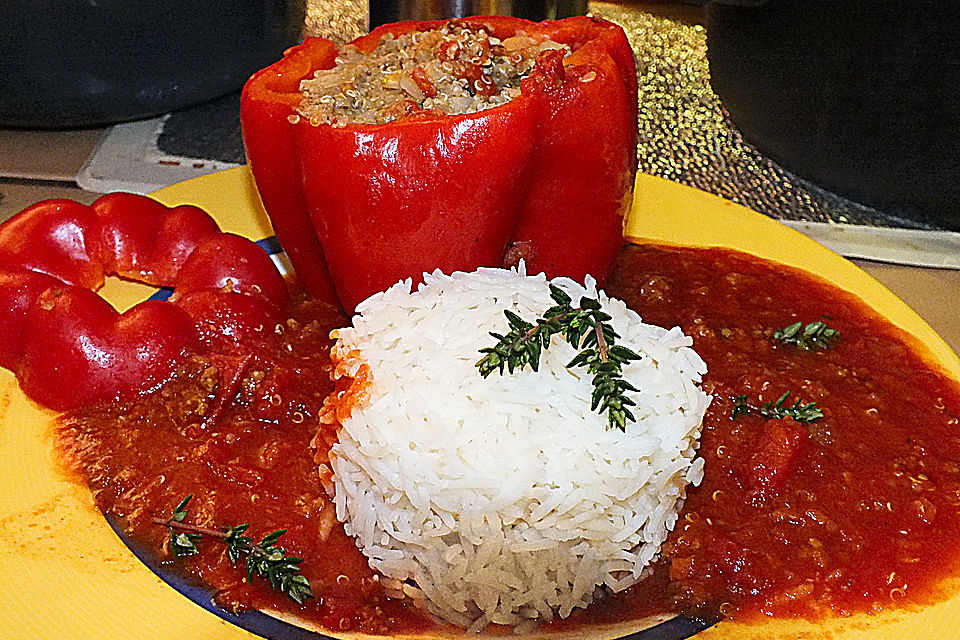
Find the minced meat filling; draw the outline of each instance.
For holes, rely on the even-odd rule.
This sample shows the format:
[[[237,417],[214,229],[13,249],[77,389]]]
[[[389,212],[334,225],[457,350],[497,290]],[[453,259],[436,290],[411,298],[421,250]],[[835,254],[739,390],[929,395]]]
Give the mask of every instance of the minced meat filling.
[[[301,82],[302,101],[297,110],[300,116],[308,118],[312,124],[342,125],[347,123],[376,124],[389,122],[417,111],[436,111],[447,114],[473,113],[505,103],[520,94],[520,82],[535,66],[537,57],[544,51],[558,49],[569,51],[569,47],[546,38],[527,35],[522,32],[502,40],[460,22],[452,21],[438,29],[395,36],[387,34],[373,51],[364,55],[355,46],[347,45],[340,51],[333,69],[316,71],[313,78]]]

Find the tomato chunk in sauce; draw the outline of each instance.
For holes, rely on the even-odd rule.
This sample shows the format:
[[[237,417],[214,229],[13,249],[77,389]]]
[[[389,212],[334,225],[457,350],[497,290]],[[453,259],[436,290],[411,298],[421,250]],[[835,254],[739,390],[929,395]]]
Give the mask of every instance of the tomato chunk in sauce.
[[[805,274],[730,251],[628,246],[622,253],[607,293],[622,298],[649,323],[682,327],[709,366],[703,387],[715,398],[706,416],[699,450],[706,464],[703,484],[692,489],[652,576],[632,589],[611,596],[555,625],[562,628],[674,611],[702,617],[725,615],[747,620],[768,615],[820,617],[937,600],[943,580],[960,574],[960,398],[956,385],[923,361],[900,333],[854,298]],[[432,623],[410,604],[387,597],[352,540],[345,535],[320,484],[311,446],[324,396],[331,391],[328,331],[346,321],[330,304],[299,297],[290,310],[290,321],[276,329],[279,339],[242,347],[238,352],[195,356],[163,388],[131,404],[91,407],[63,417],[57,441],[65,462],[92,488],[98,507],[118,520],[127,534],[169,558],[168,529],[155,523],[191,493],[190,523],[212,527],[250,523],[253,538],[286,527],[278,544],[304,560],[301,566],[316,596],[299,606],[230,564],[221,545],[203,540],[200,553],[172,564],[212,586],[217,602],[226,609],[277,608],[333,630],[355,629],[380,634],[426,630]],[[757,406],[775,402],[788,391],[792,402],[815,403],[824,416],[809,423],[748,413],[731,418],[738,395]],[[774,339],[774,331],[797,322],[824,321],[841,336],[828,349],[806,351]]]

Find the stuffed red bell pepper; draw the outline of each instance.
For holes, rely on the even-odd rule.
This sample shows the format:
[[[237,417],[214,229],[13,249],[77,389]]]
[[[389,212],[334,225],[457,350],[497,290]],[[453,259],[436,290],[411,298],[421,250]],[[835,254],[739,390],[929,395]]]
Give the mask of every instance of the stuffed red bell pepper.
[[[382,26],[338,51],[331,42],[316,37],[288,51],[283,60],[251,77],[243,91],[241,115],[246,153],[263,201],[279,239],[308,290],[324,297],[334,291],[348,311],[364,298],[397,282],[438,268],[446,272],[526,262],[528,271],[581,278],[590,273],[602,283],[621,244],[622,220],[629,203],[636,167],[636,78],[632,52],[622,30],[611,22],[583,17],[540,23],[499,16],[440,22],[408,22]]]

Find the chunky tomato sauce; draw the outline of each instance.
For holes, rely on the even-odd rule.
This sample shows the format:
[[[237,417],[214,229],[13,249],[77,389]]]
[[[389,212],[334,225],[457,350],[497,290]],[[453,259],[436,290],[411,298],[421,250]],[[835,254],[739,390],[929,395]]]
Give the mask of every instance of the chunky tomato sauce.
[[[801,274],[734,253],[633,247],[624,252],[611,293],[625,299],[648,323],[682,326],[709,367],[703,387],[715,397],[706,417],[699,452],[705,460],[705,481],[690,492],[678,525],[665,546],[672,592],[681,607],[720,609],[722,613],[816,616],[859,611],[933,598],[940,579],[957,573],[960,554],[960,396],[956,386],[928,366],[900,339],[899,333],[850,296]],[[750,415],[731,420],[734,396],[747,394],[754,403],[776,401],[787,391],[805,402],[816,402],[825,417],[809,424]],[[839,331],[840,341],[828,350],[806,351],[772,340],[773,331],[798,321],[806,323],[820,320]]]
[[[629,246],[622,254],[608,292],[627,301],[649,323],[683,327],[710,368],[703,387],[715,397],[705,419],[700,451],[706,462],[704,483],[690,490],[677,526],[663,548],[663,557],[650,580],[574,614],[559,627],[673,611],[704,617],[726,615],[746,619],[767,615],[818,617],[935,601],[945,579],[960,574],[960,394],[955,384],[924,363],[895,330],[852,297],[802,274],[728,251]],[[345,536],[319,483],[311,445],[323,399],[329,391],[328,331],[345,320],[324,302],[299,299],[275,346],[247,345],[245,352],[193,358],[164,388],[133,404],[93,407],[66,417],[58,434],[63,456],[93,489],[99,507],[119,519],[126,532],[166,557],[168,531],[152,520],[167,517],[182,498],[194,494],[187,522],[213,527],[249,523],[255,539],[277,528],[289,529],[278,543],[304,560],[302,567],[317,597],[300,606],[273,591],[257,577],[250,585],[215,541],[201,540],[201,554],[171,563],[210,584],[224,609],[277,608],[332,629],[358,629],[380,634],[424,629],[432,624],[409,604],[387,598],[351,539]],[[733,398],[745,394],[754,405],[776,400],[789,390],[792,401],[815,402],[824,417],[809,424],[746,414],[732,420]],[[824,321],[842,336],[829,350],[807,351],[775,341],[773,331],[796,322]]]

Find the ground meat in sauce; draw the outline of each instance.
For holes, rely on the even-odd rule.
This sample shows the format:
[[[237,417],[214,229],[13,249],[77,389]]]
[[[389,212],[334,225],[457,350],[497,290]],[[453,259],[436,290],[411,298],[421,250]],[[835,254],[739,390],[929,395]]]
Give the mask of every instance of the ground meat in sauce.
[[[703,385],[716,398],[705,419],[700,451],[706,462],[704,483],[692,490],[652,578],[627,590],[555,624],[560,629],[675,610],[710,618],[719,613],[747,620],[766,615],[817,617],[936,600],[941,579],[960,573],[960,392],[922,362],[888,325],[872,316],[859,302],[806,276],[731,252],[630,246],[622,254],[607,292],[622,298],[648,322],[685,329],[710,368]],[[217,602],[228,609],[278,607],[331,629],[357,629],[377,633],[423,630],[431,625],[414,607],[385,597],[359,551],[333,520],[329,500],[320,488],[310,446],[323,397],[329,392],[328,331],[345,320],[324,303],[299,299],[276,347],[258,350],[253,361],[234,354],[194,357],[164,389],[133,405],[95,407],[66,418],[59,432],[60,449],[93,489],[99,507],[117,518],[126,531],[164,555],[167,532],[149,519],[167,515],[184,496],[194,493],[190,521],[213,526],[250,522],[253,537],[286,526],[281,545],[305,559],[302,567],[318,597],[300,608],[257,581],[248,585],[217,548],[208,544],[199,556],[178,561],[177,566],[215,586]],[[747,394],[756,402],[775,400],[787,389],[822,408],[825,417],[811,424],[749,416],[730,419],[734,395]],[[807,352],[773,341],[772,331],[795,322],[821,320],[840,331],[841,339],[831,350]],[[246,362],[235,399],[211,422],[223,373]]]

